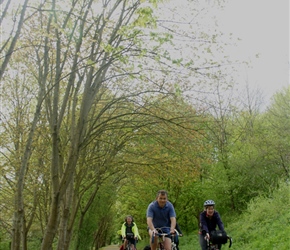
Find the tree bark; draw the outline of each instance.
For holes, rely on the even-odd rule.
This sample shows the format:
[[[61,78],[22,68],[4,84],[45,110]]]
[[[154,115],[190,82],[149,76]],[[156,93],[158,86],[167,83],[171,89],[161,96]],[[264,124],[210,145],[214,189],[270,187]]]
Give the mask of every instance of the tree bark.
[[[27,233],[22,229],[26,228],[25,222],[24,203],[24,199],[23,194],[25,183],[25,177],[27,172],[29,161],[32,151],[32,144],[36,127],[40,116],[42,102],[43,100],[43,90],[44,89],[40,88],[38,96],[38,104],[37,102],[34,118],[32,122],[25,149],[19,170],[16,176],[16,190],[14,208],[13,228],[12,231],[12,239],[11,250],[17,250],[21,249],[21,245],[22,239],[27,238],[23,235]]]

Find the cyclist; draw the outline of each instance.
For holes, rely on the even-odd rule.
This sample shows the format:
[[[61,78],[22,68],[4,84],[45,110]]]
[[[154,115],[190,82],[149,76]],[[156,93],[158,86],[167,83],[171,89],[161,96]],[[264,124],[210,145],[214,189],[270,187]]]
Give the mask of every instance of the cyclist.
[[[148,230],[150,237],[150,244],[151,250],[156,250],[158,242],[158,237],[154,237],[154,240],[152,244],[152,236],[157,232],[156,228],[162,228],[163,233],[173,234],[175,233],[176,221],[176,215],[174,207],[172,203],[168,201],[168,195],[167,191],[163,190],[159,190],[157,193],[156,200],[152,202],[148,205],[146,216],[147,216],[147,220]],[[165,250],[171,250],[171,241],[170,237],[166,237],[164,242],[164,246]]]
[[[212,200],[206,200],[204,203],[204,210],[200,215],[200,221],[199,239],[200,245],[202,250],[206,250],[207,248],[207,238],[209,241],[210,237],[210,232],[215,231],[217,226],[218,226],[219,230],[225,232],[223,223],[219,214],[214,208],[216,203]],[[221,248],[221,244],[219,244],[218,246],[220,250]]]
[[[126,249],[127,243],[127,241],[130,241],[134,246],[136,250],[136,244],[138,239],[141,239],[140,234],[139,236],[138,228],[131,215],[129,215],[125,217],[125,221],[122,225],[121,227],[121,231],[122,239],[124,240],[122,249]],[[132,234],[135,236],[131,238],[127,237],[126,238],[127,234]]]
[[[177,250],[179,250],[179,246],[178,248],[179,244],[179,235],[181,237],[182,236],[182,232],[180,228],[178,223],[176,221],[176,228],[175,228],[178,233],[179,234],[174,237],[174,241],[176,245]]]

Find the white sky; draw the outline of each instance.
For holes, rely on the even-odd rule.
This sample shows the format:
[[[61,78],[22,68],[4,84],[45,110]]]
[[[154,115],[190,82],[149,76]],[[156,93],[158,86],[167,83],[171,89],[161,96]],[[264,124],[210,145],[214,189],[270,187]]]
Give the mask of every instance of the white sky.
[[[240,73],[240,81],[242,85],[247,83],[252,87],[261,89],[268,100],[276,91],[283,89],[282,87],[289,85],[289,0],[227,0],[226,6],[224,10],[220,11],[216,8],[212,8],[212,4],[218,0],[199,0],[206,7],[213,13],[218,16],[219,24],[219,28],[223,30],[225,34],[232,33],[237,37],[243,39],[239,42],[237,47],[228,48],[228,53],[234,58],[242,60],[252,60],[252,69],[247,69],[241,66]],[[188,4],[192,4],[194,8],[195,1],[190,2],[183,0],[169,0],[176,4],[184,7],[184,13]],[[18,3],[22,0],[15,0],[14,3]]]
[[[229,0],[224,11],[218,14],[220,26],[225,32],[232,33],[236,36],[242,39],[237,48],[232,48],[231,54],[236,56],[241,59],[251,59],[253,68],[249,70],[241,69],[241,82],[248,82],[250,87],[261,89],[268,100],[275,92],[280,90],[284,87],[289,85],[289,0]],[[254,56],[258,54],[258,59]]]

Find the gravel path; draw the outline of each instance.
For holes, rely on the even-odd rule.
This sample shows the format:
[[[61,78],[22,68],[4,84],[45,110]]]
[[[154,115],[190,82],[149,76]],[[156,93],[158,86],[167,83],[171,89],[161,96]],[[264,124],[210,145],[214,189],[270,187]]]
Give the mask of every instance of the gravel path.
[[[101,249],[103,250],[119,250],[119,246],[117,245],[109,245],[111,246],[107,246],[103,248]]]

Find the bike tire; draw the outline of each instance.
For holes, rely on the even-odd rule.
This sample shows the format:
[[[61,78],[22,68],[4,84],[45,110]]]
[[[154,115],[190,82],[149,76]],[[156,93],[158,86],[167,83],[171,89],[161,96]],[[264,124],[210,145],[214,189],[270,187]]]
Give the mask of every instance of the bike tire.
[[[135,247],[132,245],[130,245],[129,248],[129,250],[135,250]]]
[[[164,250],[164,247],[162,243],[159,243],[158,246],[158,248],[156,249],[160,250]]]

